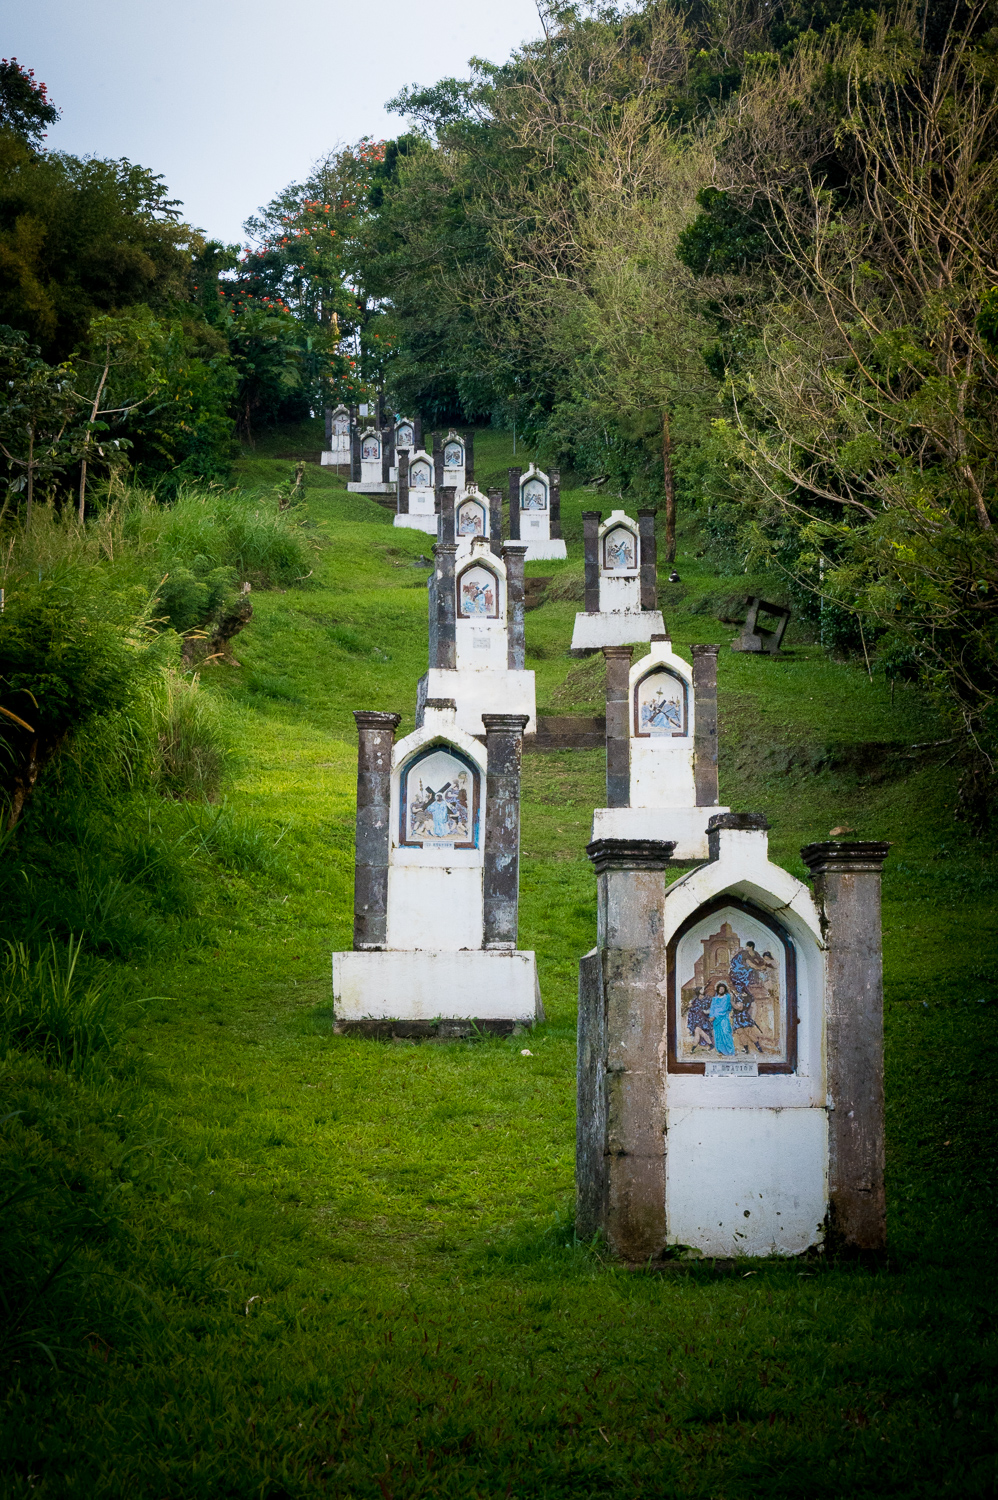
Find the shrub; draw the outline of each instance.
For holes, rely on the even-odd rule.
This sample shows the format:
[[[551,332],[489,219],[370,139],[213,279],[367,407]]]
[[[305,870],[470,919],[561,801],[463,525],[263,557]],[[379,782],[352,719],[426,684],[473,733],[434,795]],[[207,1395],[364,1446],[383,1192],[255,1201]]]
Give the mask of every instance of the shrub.
[[[79,964],[82,939],[71,936],[63,949],[53,939],[37,954],[22,943],[9,943],[0,972],[0,1038],[6,1048],[39,1054],[47,1061],[79,1075],[90,1058],[112,1051],[121,1037],[120,1003],[107,978],[84,970]]]
[[[227,745],[214,705],[200,688],[198,676],[187,678],[168,670],[161,678],[153,699],[153,720],[157,746],[156,765],[153,774],[154,783],[163,794],[182,799],[217,800],[223,776]]]

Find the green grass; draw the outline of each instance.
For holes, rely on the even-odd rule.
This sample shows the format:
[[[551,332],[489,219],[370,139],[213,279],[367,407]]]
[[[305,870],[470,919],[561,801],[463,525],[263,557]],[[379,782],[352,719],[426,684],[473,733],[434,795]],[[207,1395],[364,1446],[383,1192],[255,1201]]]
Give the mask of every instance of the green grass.
[[[953,768],[908,746],[947,734],[914,692],[898,691],[798,640],[783,661],[720,653],[722,802],[770,815],[774,856],[801,875],[798,848],[840,823],[894,842],[885,880],[890,1258],[877,1267],[812,1259],[626,1273],[572,1234],[576,963],[595,938],[594,879],[583,851],[604,784],[601,754],[562,752],[525,757],[521,945],[536,948],[548,1023],[527,1036],[470,1043],[386,1044],[331,1035],[329,952],[350,943],[356,708],[397,709],[412,728],[416,681],[426,664],[425,536],[392,529],[390,513],[312,467],[307,498],[315,567],[304,586],[259,593],[233,655],[202,673],[235,749],[221,809],[171,809],[196,865],[198,910],[154,956],[128,963],[135,995],[128,1048],[80,1080],[41,1056],[7,1055],[1,1128],[13,1198],[5,1214],[20,1317],[13,1321],[2,1432],[8,1495],[54,1497],[455,1497],[742,1497],[985,1496],[994,1493],[993,1113],[988,1096],[995,1065],[995,864],[990,848],[952,822]],[[677,645],[731,637],[696,601],[753,583],[712,574],[692,530],[681,539],[682,595],[664,603]],[[579,666],[566,654],[576,605],[567,600],[527,614],[528,653],[543,707]],[[239,468],[247,485],[278,484],[292,463],[257,450]],[[506,434],[476,437],[479,474],[513,461]],[[570,568],[578,569],[584,492],[564,494]],[[582,697],[558,711],[599,711],[586,680]]]

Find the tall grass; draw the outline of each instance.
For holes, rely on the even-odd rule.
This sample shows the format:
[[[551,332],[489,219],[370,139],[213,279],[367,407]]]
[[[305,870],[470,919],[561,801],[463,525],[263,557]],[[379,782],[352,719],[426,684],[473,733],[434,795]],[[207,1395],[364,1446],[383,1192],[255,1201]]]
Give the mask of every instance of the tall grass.
[[[168,670],[161,678],[152,701],[153,726],[157,748],[153,780],[159,792],[179,799],[215,801],[220,793],[227,751],[227,742],[214,705],[200,688],[198,675],[186,677]]]
[[[53,939],[37,953],[21,942],[8,942],[0,970],[0,1041],[5,1049],[34,1053],[78,1076],[93,1057],[111,1052],[121,1038],[121,1008],[119,995],[108,979],[80,965],[82,938],[70,936],[63,948]]]

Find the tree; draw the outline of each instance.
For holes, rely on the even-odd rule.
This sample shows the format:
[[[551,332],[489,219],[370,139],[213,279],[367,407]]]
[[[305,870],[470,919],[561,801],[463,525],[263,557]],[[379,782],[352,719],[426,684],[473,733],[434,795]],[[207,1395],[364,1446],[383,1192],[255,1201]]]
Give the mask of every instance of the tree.
[[[0,328],[0,390],[4,394],[0,409],[0,451],[22,476],[9,487],[3,511],[7,509],[10,493],[24,490],[26,501],[24,521],[25,530],[30,530],[36,480],[42,476],[55,477],[74,461],[78,450],[78,436],[66,433],[77,411],[77,400],[73,387],[74,370],[70,361],[53,368],[38,357],[38,350],[13,330]]]
[[[38,150],[44,137],[44,126],[56,123],[61,116],[59,110],[49,101],[45,84],[36,82],[33,70],[24,68],[15,58],[0,60],[0,130],[10,130],[33,149]]]

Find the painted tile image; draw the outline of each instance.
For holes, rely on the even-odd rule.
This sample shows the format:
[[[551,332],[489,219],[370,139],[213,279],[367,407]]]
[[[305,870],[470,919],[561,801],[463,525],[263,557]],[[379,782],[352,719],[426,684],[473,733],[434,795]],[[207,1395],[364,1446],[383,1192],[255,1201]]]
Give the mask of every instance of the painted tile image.
[[[712,914],[683,935],[677,947],[675,963],[678,990],[675,1034],[677,1060],[681,1063],[735,1059],[775,1064],[788,1062],[788,1001],[785,945],[779,934],[745,912],[732,906]]]
[[[443,459],[445,468],[460,468],[464,463],[464,448],[460,442],[451,441],[444,446]]]
[[[628,528],[618,526],[607,532],[603,539],[604,558],[603,562],[604,570],[609,571],[634,570],[637,566],[636,538]]]
[[[460,575],[458,582],[459,593],[458,606],[459,616],[463,618],[498,618],[498,581],[496,575],[482,565],[476,565]]]
[[[480,536],[485,534],[485,513],[484,506],[478,502],[469,500],[462,503],[458,510],[457,534],[461,536]]]
[[[542,511],[547,509],[547,489],[544,483],[536,478],[531,478],[523,487],[521,495],[521,510],[529,510]]]
[[[435,747],[428,754],[418,758],[404,771],[400,793],[401,843],[408,845],[470,847],[477,847],[478,773],[453,752]]]
[[[650,672],[635,685],[633,696],[634,734],[641,736],[680,737],[688,735],[687,686],[681,679],[665,667]]]
[[[363,441],[362,448],[362,459],[372,461],[380,459],[381,455],[380,441],[376,438],[368,438]]]
[[[404,422],[398,427],[396,437],[396,448],[412,448],[414,434],[412,426]]]
[[[432,473],[428,463],[421,461],[412,465],[409,475],[409,485],[411,489],[427,489],[432,487]]]

